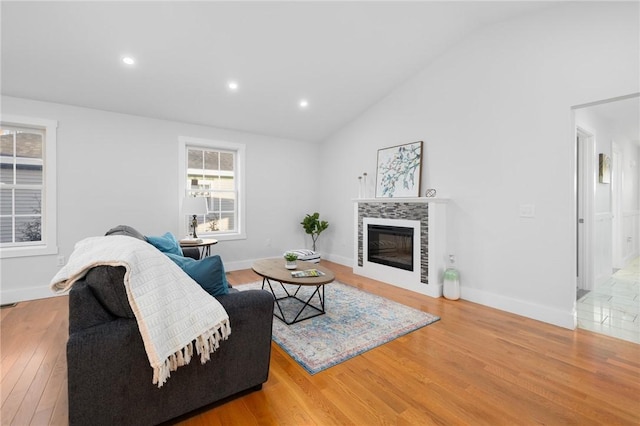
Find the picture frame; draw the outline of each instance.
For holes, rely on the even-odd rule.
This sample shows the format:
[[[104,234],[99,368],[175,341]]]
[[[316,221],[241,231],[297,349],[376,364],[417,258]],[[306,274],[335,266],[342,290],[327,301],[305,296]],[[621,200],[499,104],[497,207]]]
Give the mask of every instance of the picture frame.
[[[423,141],[418,141],[378,150],[377,159],[376,188],[376,198],[384,198],[419,197],[420,192],[423,149]]]
[[[603,153],[599,153],[599,182],[605,184],[609,184],[611,181],[611,164],[610,157]]]

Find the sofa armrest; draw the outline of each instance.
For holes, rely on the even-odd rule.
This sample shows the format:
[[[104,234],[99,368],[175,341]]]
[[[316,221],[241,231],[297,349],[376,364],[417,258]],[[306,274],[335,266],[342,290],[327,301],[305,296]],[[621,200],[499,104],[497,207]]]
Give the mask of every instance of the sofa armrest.
[[[238,393],[259,386],[268,379],[274,302],[271,294],[261,289],[231,293],[217,298],[230,316],[231,334],[212,355],[208,362],[201,364],[198,356],[194,356],[190,364],[177,368],[161,389],[151,383],[153,375],[135,319],[104,316],[88,325],[82,317],[83,328],[74,324],[78,317],[70,316],[70,334],[67,346],[69,422],[70,426],[87,424],[100,425],[125,425],[158,424]],[[84,304],[91,300],[93,290],[87,286],[80,299],[74,301]],[[101,305],[96,299],[95,304],[88,304],[95,308]]]

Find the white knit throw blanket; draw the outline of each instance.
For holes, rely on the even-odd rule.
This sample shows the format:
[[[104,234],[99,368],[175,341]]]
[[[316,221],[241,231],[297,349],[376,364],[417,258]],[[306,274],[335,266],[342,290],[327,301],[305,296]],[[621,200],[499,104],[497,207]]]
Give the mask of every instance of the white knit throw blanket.
[[[130,305],[135,315],[153,373],[153,383],[161,387],[170,376],[170,372],[189,363],[193,354],[193,341],[203,364],[209,360],[211,355],[219,346],[220,340],[226,340],[231,332],[229,318],[223,306],[194,281],[178,266],[166,256],[147,242],[132,237],[114,236],[92,237],[78,242],[66,265],[52,279],[50,286],[54,292],[67,291],[92,268],[99,265],[122,266],[126,269],[124,283]]]

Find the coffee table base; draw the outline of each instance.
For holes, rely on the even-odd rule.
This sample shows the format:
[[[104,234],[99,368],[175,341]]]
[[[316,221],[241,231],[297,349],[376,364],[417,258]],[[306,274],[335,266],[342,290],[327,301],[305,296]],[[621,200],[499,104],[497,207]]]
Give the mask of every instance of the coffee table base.
[[[281,287],[286,295],[278,298],[271,282],[268,278],[263,277],[262,289],[265,289],[265,283],[267,284],[274,298],[277,311],[274,308],[274,316],[288,325],[296,323],[325,314],[325,303],[324,284],[318,284],[312,294],[305,300],[299,298],[298,293],[302,285],[290,284],[287,285],[297,286],[297,289],[292,293],[285,287],[283,283],[274,279]],[[293,319],[294,320],[289,321],[286,319],[280,301],[289,299],[295,299],[303,304],[301,308]],[[313,315],[300,317],[307,307],[316,311]],[[319,306],[312,304],[312,299],[317,295]]]

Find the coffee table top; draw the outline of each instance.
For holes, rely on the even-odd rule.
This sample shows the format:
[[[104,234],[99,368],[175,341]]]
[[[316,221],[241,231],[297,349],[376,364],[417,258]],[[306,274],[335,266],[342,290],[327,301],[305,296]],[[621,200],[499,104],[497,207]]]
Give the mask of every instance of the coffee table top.
[[[329,283],[335,280],[335,276],[332,271],[318,264],[299,260],[297,262],[298,267],[294,270],[289,270],[285,268],[286,261],[282,258],[270,258],[268,259],[262,259],[257,261],[252,265],[252,269],[259,275],[268,279],[272,279],[284,283],[299,285],[313,285],[317,286]],[[303,271],[301,270],[316,269],[326,274],[318,277],[311,277],[295,278],[291,276],[291,271]]]

